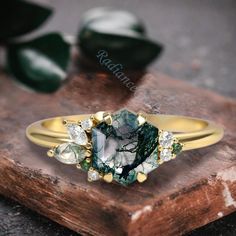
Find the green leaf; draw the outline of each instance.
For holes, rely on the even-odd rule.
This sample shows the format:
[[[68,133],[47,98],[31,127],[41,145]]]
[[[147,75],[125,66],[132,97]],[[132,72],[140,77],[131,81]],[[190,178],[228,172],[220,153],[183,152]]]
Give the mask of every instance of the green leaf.
[[[67,76],[66,71],[70,57],[70,46],[64,39],[60,34],[55,33],[51,33],[40,37],[29,42],[14,44],[10,44],[7,51],[7,59],[8,67],[10,71],[18,81],[29,87],[34,90],[47,93],[56,91],[59,88],[63,81]]]
[[[163,49],[162,45],[149,39],[146,35],[146,31],[142,22],[132,14],[128,12],[110,9],[111,8],[99,8],[90,11],[84,15],[78,37],[78,44],[83,56],[94,63],[99,63],[97,55],[100,50],[106,51],[108,55],[106,58],[112,60],[112,63],[118,63],[123,65],[127,69],[144,68],[156,58],[159,56]]]
[[[6,1],[1,1],[0,6],[0,42],[4,42],[13,37],[20,36],[30,32],[37,28],[51,15],[52,11],[51,9],[32,3],[26,1],[20,0],[8,0]]]

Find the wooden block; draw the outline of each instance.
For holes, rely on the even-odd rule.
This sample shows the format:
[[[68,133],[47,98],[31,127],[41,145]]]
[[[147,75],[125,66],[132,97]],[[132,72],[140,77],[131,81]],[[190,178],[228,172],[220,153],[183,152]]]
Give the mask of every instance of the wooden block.
[[[195,88],[184,82],[173,80],[161,74],[141,76],[137,74],[132,76],[139,87],[139,91],[133,95],[119,80],[100,74],[91,73],[73,77],[61,90],[52,95],[35,94],[22,89],[17,86],[8,78],[2,74],[0,80],[0,172],[0,193],[16,200],[45,216],[84,235],[114,236],[129,235],[136,236],[179,235],[201,226],[226,215],[236,210],[236,102],[229,99],[203,89]],[[224,138],[219,144],[206,148],[182,153],[178,158],[161,166],[155,171],[150,174],[148,180],[142,184],[136,183],[127,187],[102,182],[88,183],[85,173],[73,167],[64,165],[53,159],[47,158],[45,149],[36,146],[27,141],[25,137],[25,128],[32,122],[45,118],[53,116],[86,113],[93,113],[99,110],[116,110],[125,107],[137,111],[142,110],[148,112],[186,115],[213,120],[224,125],[226,133]]]

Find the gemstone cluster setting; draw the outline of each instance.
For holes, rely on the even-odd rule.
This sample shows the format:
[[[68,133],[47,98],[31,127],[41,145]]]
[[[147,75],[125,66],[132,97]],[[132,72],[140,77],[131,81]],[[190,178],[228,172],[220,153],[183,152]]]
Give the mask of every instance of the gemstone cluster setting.
[[[55,148],[55,150],[54,155],[57,160],[65,164],[76,164],[80,162],[84,159],[85,153],[85,149],[81,146],[77,145],[73,143],[64,143]]]
[[[78,125],[76,124],[69,124],[67,127],[70,138],[73,142],[79,145],[86,145],[88,141],[88,138],[84,129]]]
[[[159,163],[162,164],[163,162],[167,162],[175,158],[177,154],[178,154],[181,152],[182,148],[183,145],[179,143],[177,139],[175,138],[173,133],[168,131],[159,131],[159,144],[160,156]]]
[[[171,160],[177,156],[182,150],[183,145],[175,138],[173,133],[161,130],[152,124],[147,122],[145,116],[123,109],[112,114],[105,112],[99,112],[87,119],[81,121],[65,122],[69,138],[69,141],[59,145],[48,152],[50,156],[54,156],[57,160],[65,164],[74,164],[79,168],[87,172],[88,178],[90,182],[102,179],[109,183],[113,181],[126,186],[136,181],[141,182],[145,181],[149,173],[157,168],[160,164]]]

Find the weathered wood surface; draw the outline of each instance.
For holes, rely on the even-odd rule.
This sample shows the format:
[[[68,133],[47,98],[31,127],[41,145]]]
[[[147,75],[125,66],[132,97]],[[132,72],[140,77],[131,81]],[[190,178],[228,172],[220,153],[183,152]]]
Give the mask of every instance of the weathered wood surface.
[[[102,74],[81,75],[72,78],[60,91],[53,95],[40,95],[25,91],[21,89],[2,75],[0,79],[0,118],[1,122],[0,131],[0,192],[5,195],[14,199],[57,222],[66,226],[84,235],[179,235],[201,226],[232,212],[236,210],[236,149],[235,145],[236,137],[236,102],[205,90],[194,88],[183,82],[171,79],[159,74],[151,76],[140,77],[136,74],[136,81],[139,85],[139,92],[134,94],[127,89],[116,78],[109,78]],[[165,164],[150,174],[148,181],[142,184],[135,183],[127,188],[113,184],[107,184],[102,182],[88,183],[86,179],[86,174],[70,166],[67,166],[46,157],[46,150],[29,143],[25,137],[25,129],[27,125],[34,121],[52,116],[85,113],[92,113],[98,110],[116,110],[123,107],[127,107],[135,111],[143,110],[149,112],[188,115],[213,120],[224,125],[226,133],[224,138],[219,144],[206,148],[183,153],[176,160]]]

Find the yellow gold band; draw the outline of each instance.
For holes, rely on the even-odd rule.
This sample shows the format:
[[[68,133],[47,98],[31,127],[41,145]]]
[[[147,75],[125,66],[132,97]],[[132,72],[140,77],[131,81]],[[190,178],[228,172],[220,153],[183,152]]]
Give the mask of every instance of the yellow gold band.
[[[175,138],[177,138],[183,145],[183,150],[188,150],[205,147],[214,144],[220,140],[223,136],[224,131],[222,127],[218,125],[213,122],[189,117],[170,115],[163,115],[145,114],[146,121],[152,124],[158,128],[164,130],[173,132]],[[63,120],[70,120],[74,121],[83,120],[88,118],[92,115],[86,114],[88,115],[79,115],[59,117],[52,118],[39,121],[32,124],[27,128],[26,133],[29,140],[36,144],[41,146],[50,148],[58,145],[64,142],[69,142],[69,137],[66,128],[63,124]]]

